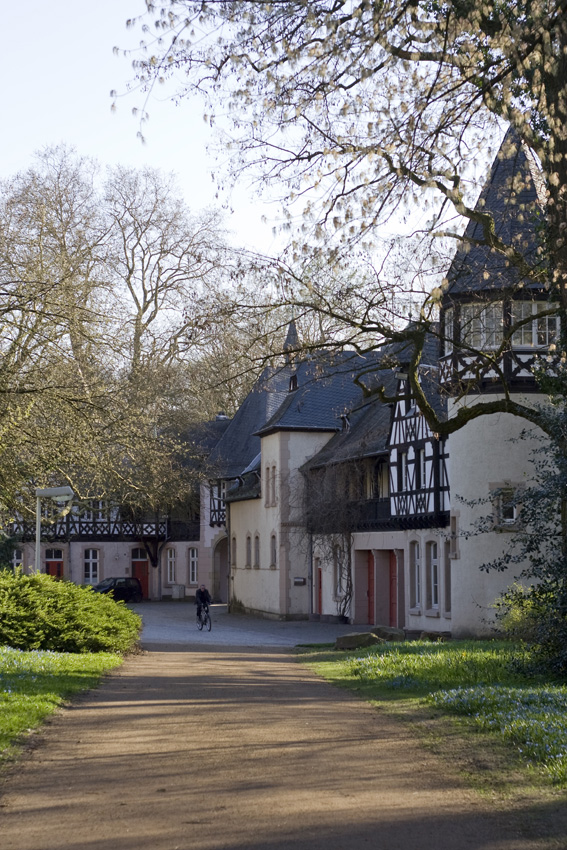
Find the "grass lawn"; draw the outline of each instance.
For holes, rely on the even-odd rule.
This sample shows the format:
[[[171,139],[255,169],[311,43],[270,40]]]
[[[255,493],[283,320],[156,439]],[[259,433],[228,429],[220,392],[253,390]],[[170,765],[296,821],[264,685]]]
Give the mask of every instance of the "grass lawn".
[[[503,790],[511,786],[510,777],[515,774],[514,785],[518,784],[519,770],[527,781],[551,783],[558,788],[567,788],[567,686],[541,678],[529,677],[520,672],[525,651],[514,643],[493,641],[454,641],[443,643],[415,641],[379,645],[370,649],[340,652],[303,647],[299,658],[330,682],[352,690],[384,711],[395,713],[414,726],[416,732],[437,752],[462,768],[480,790]]]
[[[22,651],[6,647],[0,647],[0,766],[14,756],[24,736],[35,728],[64,701],[76,693],[96,686],[102,675],[122,663],[122,656],[114,653],[66,653],[47,651]]]

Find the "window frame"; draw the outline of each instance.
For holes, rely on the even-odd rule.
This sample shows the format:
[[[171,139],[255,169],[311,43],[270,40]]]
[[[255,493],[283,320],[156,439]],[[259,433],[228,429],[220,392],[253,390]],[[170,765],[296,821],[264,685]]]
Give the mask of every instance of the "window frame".
[[[168,547],[166,551],[166,566],[167,584],[176,584],[176,550],[172,547]]]
[[[531,315],[531,321],[528,321],[511,334],[511,344],[513,349],[546,349],[557,341],[559,334],[559,317],[556,313],[540,317],[541,313],[557,306],[548,302],[538,301],[529,301],[511,300],[511,316],[512,328],[519,322],[528,319]]]
[[[188,581],[189,585],[198,585],[198,547],[188,547]]]
[[[488,301],[490,302],[461,304],[460,331],[461,344],[470,347],[473,351],[496,350],[502,345],[504,334],[504,320],[503,301]]]
[[[414,540],[409,543],[410,592],[410,612],[421,613],[422,603],[421,561],[421,545],[419,541]]]
[[[246,569],[251,567],[252,551],[252,539],[250,534],[246,534],[245,565]]]
[[[86,585],[93,585],[98,584],[99,580],[100,550],[96,548],[90,547],[83,550],[83,583]],[[96,552],[96,556],[92,554]]]
[[[433,616],[439,616],[440,606],[440,581],[439,558],[439,545],[437,541],[427,541],[426,546],[426,614]]]

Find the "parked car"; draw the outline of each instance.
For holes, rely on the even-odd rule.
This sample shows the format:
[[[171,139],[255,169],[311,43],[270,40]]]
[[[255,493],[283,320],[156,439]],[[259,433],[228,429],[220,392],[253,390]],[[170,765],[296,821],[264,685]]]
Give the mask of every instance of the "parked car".
[[[139,579],[132,577],[110,577],[105,579],[93,587],[93,590],[98,593],[110,593],[116,601],[133,602],[141,602],[143,598],[142,588]]]

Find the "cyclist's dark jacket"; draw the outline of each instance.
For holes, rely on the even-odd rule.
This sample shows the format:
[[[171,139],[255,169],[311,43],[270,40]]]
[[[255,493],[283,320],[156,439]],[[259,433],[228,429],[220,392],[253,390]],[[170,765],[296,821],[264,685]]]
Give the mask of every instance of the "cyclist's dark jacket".
[[[209,591],[206,589],[202,591],[200,587],[196,592],[195,603],[199,606],[208,605],[212,602],[211,597]]]

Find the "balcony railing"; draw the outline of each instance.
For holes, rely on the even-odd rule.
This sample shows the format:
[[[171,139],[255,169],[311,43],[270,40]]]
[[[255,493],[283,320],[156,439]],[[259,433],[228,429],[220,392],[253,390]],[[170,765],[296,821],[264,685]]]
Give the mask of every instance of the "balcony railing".
[[[172,530],[169,519],[151,520],[147,519],[107,518],[87,519],[69,514],[50,523],[42,524],[41,531],[41,538],[48,541],[77,539],[110,540],[130,539],[137,540],[146,538],[159,539],[169,539]],[[10,524],[10,534],[25,541],[35,539],[35,522],[22,520],[16,520]],[[183,525],[192,526],[191,522]],[[198,540],[198,522],[197,525],[197,538]]]

